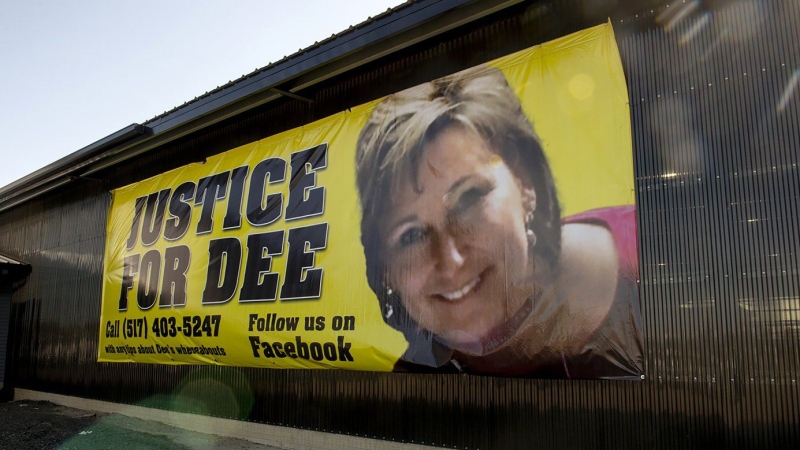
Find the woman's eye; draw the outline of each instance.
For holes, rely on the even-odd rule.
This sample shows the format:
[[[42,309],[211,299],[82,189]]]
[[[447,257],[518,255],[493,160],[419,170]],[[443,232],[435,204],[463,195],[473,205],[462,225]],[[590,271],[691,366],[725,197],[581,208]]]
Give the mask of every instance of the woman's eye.
[[[481,201],[491,190],[491,187],[477,186],[468,189],[462,193],[454,209],[456,213],[462,212]]]
[[[405,231],[400,237],[399,242],[401,247],[405,247],[409,246],[414,245],[426,239],[427,235],[426,231],[420,228],[412,228]]]

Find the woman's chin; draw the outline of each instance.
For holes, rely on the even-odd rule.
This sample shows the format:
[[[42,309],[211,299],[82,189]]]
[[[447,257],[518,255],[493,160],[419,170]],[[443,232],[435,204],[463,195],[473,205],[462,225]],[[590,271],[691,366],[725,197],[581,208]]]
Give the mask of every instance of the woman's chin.
[[[475,355],[480,355],[484,353],[484,346],[480,334],[463,330],[449,330],[439,335],[441,341],[450,348],[465,353]]]

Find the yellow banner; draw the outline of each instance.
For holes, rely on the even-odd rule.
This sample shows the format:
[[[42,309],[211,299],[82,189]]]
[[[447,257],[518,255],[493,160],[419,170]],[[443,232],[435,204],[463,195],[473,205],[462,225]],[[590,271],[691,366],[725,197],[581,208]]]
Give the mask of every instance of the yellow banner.
[[[642,373],[631,140],[627,91],[611,24],[589,29],[384,98],[113,191],[107,231],[98,361],[174,364],[212,364],[277,368],[331,368],[378,371],[407,370],[464,371],[499,375],[584,378],[632,378]]]

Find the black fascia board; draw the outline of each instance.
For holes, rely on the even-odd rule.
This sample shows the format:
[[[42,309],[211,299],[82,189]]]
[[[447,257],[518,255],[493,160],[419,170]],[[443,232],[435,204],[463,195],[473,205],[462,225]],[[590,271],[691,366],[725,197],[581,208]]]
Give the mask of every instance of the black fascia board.
[[[0,264],[12,264],[23,265],[26,264],[22,262],[0,253]]]
[[[24,280],[32,271],[32,266],[25,264],[14,264],[0,263],[0,293],[12,293],[21,286],[20,281]]]
[[[366,24],[344,35],[323,43],[253,75],[176,110],[146,123],[155,134],[215,110],[240,99],[289,80],[307,71],[326,64],[334,60],[434,18],[441,14],[470,2],[470,0],[422,0],[409,5],[382,18]]]
[[[138,124],[131,124],[79,150],[59,159],[52,163],[28,175],[5,186],[0,188],[0,202],[5,201],[7,196],[15,191],[32,185],[47,178],[78,163],[94,156],[106,150],[139,137],[151,134],[151,130],[146,126]]]
[[[32,267],[25,263],[13,259],[0,254],[0,293],[13,292],[14,288],[14,284],[27,277],[32,272]]]
[[[101,161],[109,160],[110,164],[115,165],[113,157],[126,149],[190,124],[221,109],[241,103],[246,99],[304,75],[317,69],[321,69],[353,54],[412,30],[464,6],[485,5],[487,11],[508,6],[524,0],[418,0],[411,1],[341,33],[296,54],[219,88],[204,96],[178,107],[140,125],[133,124],[0,189],[0,212],[62,185],[88,167],[102,165]],[[98,169],[88,169],[87,174]]]

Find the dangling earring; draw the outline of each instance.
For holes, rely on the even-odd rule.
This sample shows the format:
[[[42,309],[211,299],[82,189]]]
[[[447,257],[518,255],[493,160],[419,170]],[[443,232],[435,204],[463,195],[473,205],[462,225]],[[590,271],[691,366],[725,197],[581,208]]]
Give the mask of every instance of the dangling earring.
[[[532,210],[529,210],[525,215],[525,223],[526,233],[529,243],[529,245],[532,249],[536,244],[537,238],[533,230],[533,221],[534,215]]]
[[[528,238],[529,244],[531,248],[535,247],[537,240],[537,238],[535,234],[532,229],[527,229],[526,232],[528,236]]]
[[[393,308],[391,304],[387,302],[385,306],[386,306],[385,311],[385,318],[388,319],[393,315]]]
[[[523,205],[526,206],[526,211],[524,219],[525,223],[524,222],[527,237],[529,242],[529,247],[533,248],[537,242],[537,238],[533,230],[534,213],[537,205],[536,200],[536,192],[531,188],[523,188]]]
[[[387,301],[385,304],[384,312],[385,311],[384,315],[385,319],[389,319],[393,314],[393,308],[391,302]],[[385,286],[385,292],[387,297],[391,297],[394,292],[392,288],[387,286]]]

